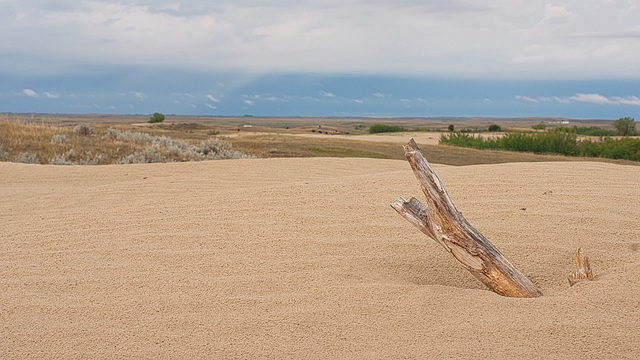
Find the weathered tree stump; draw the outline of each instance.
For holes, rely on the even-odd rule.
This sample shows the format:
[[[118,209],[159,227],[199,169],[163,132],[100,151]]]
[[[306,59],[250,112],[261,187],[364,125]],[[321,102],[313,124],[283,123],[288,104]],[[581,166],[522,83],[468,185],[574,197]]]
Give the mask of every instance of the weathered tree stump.
[[[427,206],[414,198],[408,201],[400,197],[390,205],[417,228],[440,244],[450,253],[468,270],[490,289],[500,295],[512,297],[537,297],[542,295],[541,291],[525,276],[516,269],[481,233],[472,226],[454,206],[444,187],[413,139],[411,139],[408,144],[404,146],[405,154],[416,176],[427,199]]]
[[[576,255],[577,270],[568,277],[569,282],[570,286],[572,286],[579,281],[584,279],[593,280],[593,274],[590,266],[588,257],[584,256],[582,248],[578,248]]]

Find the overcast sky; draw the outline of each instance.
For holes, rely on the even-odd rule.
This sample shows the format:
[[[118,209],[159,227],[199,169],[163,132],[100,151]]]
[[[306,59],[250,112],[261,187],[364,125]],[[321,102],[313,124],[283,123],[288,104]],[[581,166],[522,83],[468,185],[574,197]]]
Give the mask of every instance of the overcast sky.
[[[543,111],[535,104],[567,105],[556,116],[571,115],[571,106],[589,104],[610,111],[597,116],[626,116],[640,107],[640,11],[636,0],[570,0],[566,1],[510,0],[392,0],[329,0],[295,1],[291,0],[147,1],[0,0],[0,112],[61,112],[148,112],[164,103],[168,112],[209,114],[217,111],[238,114],[257,109],[261,99],[270,98],[271,112],[297,112],[291,104],[297,98],[313,97],[343,108],[333,115],[393,115],[413,100],[418,113],[429,109],[416,106],[438,97],[428,98],[433,81],[450,80],[439,86],[463,86],[460,80],[482,80],[501,81],[515,93],[486,92],[473,99],[492,104],[496,116],[503,116],[496,104],[521,104],[527,111]],[[291,83],[290,75],[301,75],[300,82],[314,82],[316,89],[290,84],[282,90],[282,75]],[[415,93],[399,94],[383,87],[389,80],[395,89],[402,88],[402,80],[410,80]],[[346,85],[350,90],[323,88],[326,81]],[[380,77],[381,89],[362,88]],[[529,84],[547,84],[547,89],[529,89]],[[383,111],[383,104],[391,103],[398,107]],[[437,111],[453,112],[456,107],[443,107]],[[307,94],[285,92],[303,89]],[[352,83],[336,80],[350,77]],[[582,117],[586,108],[574,113]],[[261,93],[253,88],[259,81]],[[154,78],[162,84],[150,85]],[[263,79],[273,79],[271,87]],[[460,115],[440,113],[431,115]]]

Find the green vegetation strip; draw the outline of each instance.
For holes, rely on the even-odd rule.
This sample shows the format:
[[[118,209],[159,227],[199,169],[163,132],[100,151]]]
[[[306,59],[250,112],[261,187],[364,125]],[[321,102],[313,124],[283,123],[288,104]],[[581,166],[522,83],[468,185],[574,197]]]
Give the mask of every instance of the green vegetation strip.
[[[393,125],[379,124],[373,124],[369,129],[369,133],[373,134],[376,133],[384,133],[397,132],[401,132],[408,131],[406,128],[398,126]]]
[[[614,139],[610,137],[601,138],[597,141],[587,140],[578,141],[576,132],[564,128],[542,133],[529,134],[519,133],[509,133],[502,137],[485,138],[463,133],[442,134],[440,140],[441,144],[480,149],[488,149],[552,154],[559,154],[569,156],[597,157],[615,159],[622,159],[640,161],[640,139],[628,138]]]
[[[565,127],[559,127],[555,129],[569,133],[575,132],[579,135],[592,136],[613,136],[618,135],[618,131],[605,129],[598,127],[594,126],[590,127],[580,127],[574,126],[573,128]]]

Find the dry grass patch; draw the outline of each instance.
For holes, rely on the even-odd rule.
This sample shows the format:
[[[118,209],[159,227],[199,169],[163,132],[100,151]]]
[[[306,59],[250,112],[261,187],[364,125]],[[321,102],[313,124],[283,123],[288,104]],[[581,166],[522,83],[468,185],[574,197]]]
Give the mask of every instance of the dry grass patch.
[[[5,119],[0,122],[0,160],[8,161],[47,164],[70,165],[75,164],[90,165],[120,163],[141,163],[206,160],[236,158],[246,157],[243,153],[234,150],[230,144],[214,137],[200,136],[196,139],[181,140],[162,135],[155,135],[148,131],[130,131],[131,127],[122,129],[100,125],[81,124],[74,126],[58,126],[47,124],[26,123],[19,120]]]
[[[46,159],[57,156],[58,145],[63,145],[73,133],[60,127],[42,124],[27,124],[17,120],[5,120],[0,122],[0,138],[1,160],[21,162],[42,163],[42,159]],[[29,159],[32,161],[23,161]]]
[[[377,143],[355,140],[350,140],[329,136],[316,138],[290,135],[267,134],[269,135],[246,135],[239,137],[230,137],[225,140],[232,142],[234,148],[249,154],[264,158],[281,157],[363,157],[393,159],[404,159],[403,149],[395,144]]]

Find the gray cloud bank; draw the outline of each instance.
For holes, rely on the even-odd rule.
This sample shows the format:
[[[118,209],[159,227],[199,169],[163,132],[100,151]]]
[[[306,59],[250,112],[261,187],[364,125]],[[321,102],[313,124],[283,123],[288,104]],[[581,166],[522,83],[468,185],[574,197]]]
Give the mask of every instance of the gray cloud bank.
[[[303,1],[281,0],[161,1],[83,1],[7,0],[0,2],[0,64],[3,72],[31,74],[53,74],[87,72],[110,66],[136,66],[214,71],[313,73],[367,73],[459,77],[575,78],[594,77],[640,77],[637,61],[640,56],[640,14],[637,1],[585,0],[548,1],[528,0],[489,0],[482,2],[466,0],[416,1],[325,0]]]

